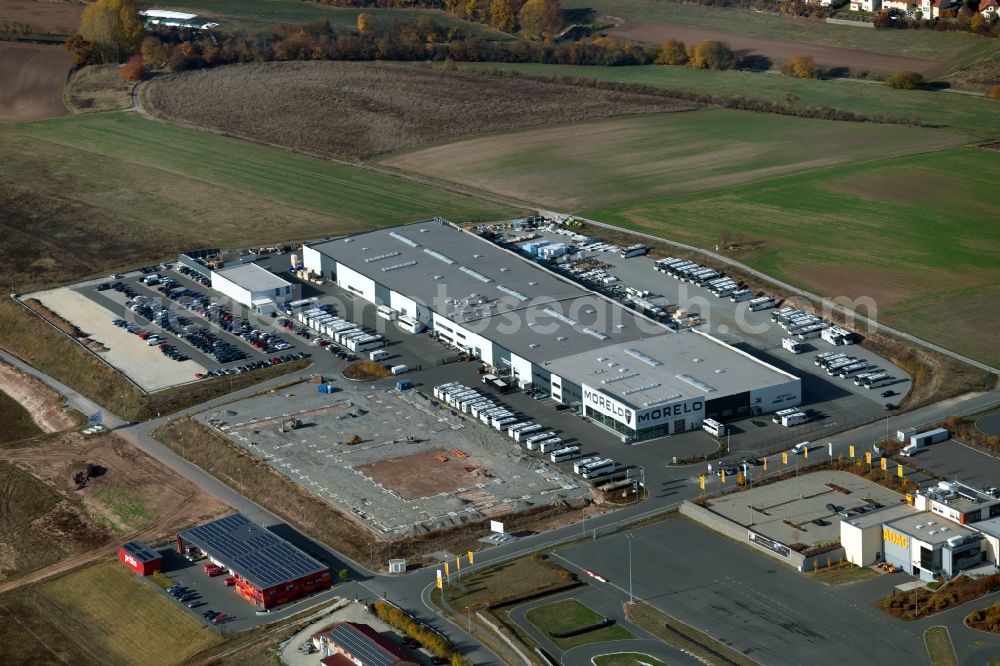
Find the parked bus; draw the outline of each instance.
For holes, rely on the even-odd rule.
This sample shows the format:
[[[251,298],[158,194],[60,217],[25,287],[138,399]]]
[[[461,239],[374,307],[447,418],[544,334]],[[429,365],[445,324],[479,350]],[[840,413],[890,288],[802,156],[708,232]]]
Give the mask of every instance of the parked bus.
[[[871,381],[867,384],[867,389],[873,389],[882,387],[894,383],[896,380],[895,376],[887,375],[884,377],[878,378]]]
[[[600,460],[600,456],[591,456],[579,460],[574,463],[573,470],[574,474],[581,474],[584,469],[591,464]]]
[[[528,438],[532,434],[542,430],[544,428],[541,424],[534,423],[519,430],[513,432],[512,436],[515,442],[520,442]]]
[[[563,447],[564,443],[562,439],[557,437],[553,437],[537,443],[537,450],[543,454],[550,453]]]
[[[610,458],[606,458],[590,464],[581,474],[584,479],[591,480],[608,475],[614,472],[616,468],[616,462]]]
[[[621,258],[630,258],[644,255],[648,252],[646,246],[641,244],[636,244],[623,249],[620,253]]]
[[[749,300],[749,311],[757,311],[764,310],[775,307],[775,302],[773,297],[765,296],[760,297]]]

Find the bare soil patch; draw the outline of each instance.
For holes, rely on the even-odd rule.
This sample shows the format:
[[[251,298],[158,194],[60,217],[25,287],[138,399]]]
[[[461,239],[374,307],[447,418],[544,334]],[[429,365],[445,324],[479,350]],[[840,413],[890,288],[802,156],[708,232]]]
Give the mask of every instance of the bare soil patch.
[[[652,96],[604,91],[550,83],[373,63],[329,62],[291,62],[243,64],[169,76],[150,83],[146,95],[152,113],[167,118],[312,153],[357,159],[425,144],[443,142],[457,137],[541,126],[548,126],[619,115],[673,111],[693,108],[693,104]]]
[[[126,110],[132,107],[132,89],[134,84],[121,80],[120,67],[116,65],[91,65],[83,68],[74,73],[66,88],[66,99],[72,113],[88,113]]]
[[[22,122],[66,115],[67,111],[62,101],[62,88],[72,63],[71,55],[61,46],[52,46],[33,44],[0,43],[0,124]]]
[[[79,25],[82,12],[87,5],[83,2],[65,2],[44,0],[0,0],[0,26],[6,24],[27,25],[44,33],[63,35],[68,35],[73,33]]]
[[[0,451],[0,463],[21,470],[20,483],[43,501],[35,513],[16,509],[26,495],[9,484],[0,487],[0,501],[6,520],[0,520],[0,554],[12,550],[18,564],[13,571],[0,572],[0,592],[40,579],[104,556],[118,543],[136,538],[151,542],[168,537],[179,530],[224,513],[228,507],[114,434],[93,439],[71,432],[44,437],[34,446]],[[75,473],[86,469],[88,464],[99,464],[105,472],[79,489],[73,478]],[[26,533],[36,531],[47,539],[23,539]]]
[[[696,27],[637,21],[628,21],[621,26],[607,31],[610,35],[642,42],[659,44],[671,37],[690,45],[707,40],[716,40],[724,42],[740,57],[755,55],[769,58],[776,68],[784,61],[800,54],[810,54],[819,65],[848,67],[853,71],[867,71],[889,73],[903,70],[920,72],[928,77],[945,71],[953,63],[917,58],[898,56],[805,42],[766,38],[738,33]]]
[[[358,471],[370,477],[404,499],[411,500],[456,490],[480,481],[476,476],[482,474],[477,464],[449,450],[425,451],[408,456],[386,459],[355,468]]]
[[[843,264],[828,264],[813,262],[789,262],[784,270],[789,276],[810,286],[813,291],[825,292],[832,297],[847,297],[851,299],[871,298],[879,308],[887,308],[912,297],[920,282],[925,282],[928,288],[934,287],[935,277],[929,271],[921,276],[904,271],[872,266],[862,266],[845,260]],[[877,318],[877,310],[867,314]],[[859,307],[860,314],[865,314],[864,309]]]
[[[36,379],[6,364],[0,363],[0,390],[10,396],[28,411],[32,419],[42,431],[49,433],[68,429],[76,425],[76,420],[66,409],[60,396]]]

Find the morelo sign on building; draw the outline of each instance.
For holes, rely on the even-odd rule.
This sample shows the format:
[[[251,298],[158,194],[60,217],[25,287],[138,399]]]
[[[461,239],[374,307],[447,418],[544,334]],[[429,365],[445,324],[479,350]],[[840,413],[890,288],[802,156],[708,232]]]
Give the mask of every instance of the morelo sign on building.
[[[801,381],[700,331],[675,332],[481,238],[438,219],[307,245],[303,249],[304,266],[373,304],[384,305],[421,322],[436,336],[509,373],[522,388],[531,385],[565,404],[581,404],[585,415],[631,442],[697,429],[706,416],[724,419],[799,405],[801,398]]]

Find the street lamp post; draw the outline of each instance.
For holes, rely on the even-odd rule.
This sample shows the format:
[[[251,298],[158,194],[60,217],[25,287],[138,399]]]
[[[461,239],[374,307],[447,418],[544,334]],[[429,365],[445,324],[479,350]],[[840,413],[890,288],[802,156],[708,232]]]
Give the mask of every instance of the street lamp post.
[[[632,580],[632,534],[628,534],[626,535],[628,546],[628,558],[629,566],[628,564],[629,578],[629,604],[634,603]]]
[[[471,636],[471,611],[469,606],[466,606],[465,609],[467,612],[467,616],[468,620],[467,625],[467,634],[468,632]]]

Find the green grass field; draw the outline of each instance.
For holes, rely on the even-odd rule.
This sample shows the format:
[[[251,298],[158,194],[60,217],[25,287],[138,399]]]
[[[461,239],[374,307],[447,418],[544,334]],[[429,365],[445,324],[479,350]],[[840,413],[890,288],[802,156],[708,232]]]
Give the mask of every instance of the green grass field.
[[[526,618],[540,630],[548,635],[550,631],[554,633],[566,632],[601,622],[602,617],[575,599],[568,599],[531,609],[525,614]],[[635,638],[633,634],[619,625],[615,624],[567,638],[555,638],[550,635],[550,639],[563,650],[585,644]]]
[[[670,197],[824,167],[953,146],[968,138],[956,133],[908,127],[826,121],[717,109],[637,116],[474,138],[385,158],[387,164],[564,210],[583,211]]]
[[[905,56],[966,63],[994,52],[1000,48],[995,40],[964,33],[926,31],[886,30],[875,32],[864,28],[829,24],[819,21],[798,19],[744,9],[707,7],[691,3],[683,4],[674,0],[564,0],[563,5],[566,9],[581,8],[592,8],[602,15],[609,15],[631,20],[699,27],[793,41],[798,41]]]
[[[366,13],[373,23],[381,25],[403,21],[416,21],[425,16],[443,29],[456,28],[466,34],[476,34],[495,38],[510,39],[509,35],[496,31],[484,25],[465,21],[441,11],[414,9],[340,8],[299,0],[168,0],[164,3],[156,4],[156,8],[194,13],[211,18],[220,24],[219,29],[228,32],[240,30],[251,32],[272,28],[279,24],[305,23],[320,20],[327,20],[336,27],[356,27],[358,13]]]
[[[0,392],[0,430],[0,447],[21,440],[38,435],[43,432],[32,419],[27,410],[19,403],[1,390]]]
[[[138,578],[135,574],[117,562],[105,561],[72,572],[56,579],[22,588],[0,595],[0,652],[14,659],[12,663],[116,664],[133,665],[186,663],[190,657],[221,642],[220,637]]]
[[[881,114],[916,120],[927,125],[944,127],[964,132],[981,139],[1000,139],[1000,103],[979,97],[943,92],[894,90],[877,83],[843,79],[825,80],[796,79],[780,75],[737,71],[711,71],[672,66],[585,67],[567,65],[514,64],[461,64],[462,69],[517,71],[528,75],[591,78],[596,80],[646,85],[681,91],[724,96],[743,96],[784,104],[784,95],[789,92],[798,97],[797,107],[827,107],[872,116]]]
[[[484,219],[511,214],[511,210],[359,169],[330,163],[281,150],[144,119],[131,113],[114,113],[37,122],[0,132],[0,147],[7,133],[79,150],[115,169],[120,180],[127,183],[134,169],[156,169],[164,187],[175,188],[186,196],[195,195],[200,183],[257,197],[285,206],[328,215],[327,225],[311,220],[308,228],[273,228],[266,219],[240,219],[224,230],[213,224],[210,233],[205,233],[205,219],[218,219],[210,206],[201,211],[196,227],[188,230],[207,243],[247,243],[264,236],[274,239],[316,236],[338,232],[338,222],[347,222],[354,227],[378,227],[439,215],[459,220]],[[156,225],[174,225],[171,219],[158,219]]]
[[[995,366],[1000,365],[1000,353],[990,340],[1000,313],[1000,260],[996,252],[1000,221],[996,214],[995,184],[1000,178],[1000,153],[965,146],[943,151],[833,167],[684,196],[660,198],[586,210],[588,217],[707,248],[725,239],[754,249],[734,253],[736,258],[768,274],[825,295],[875,299],[879,320]]]

